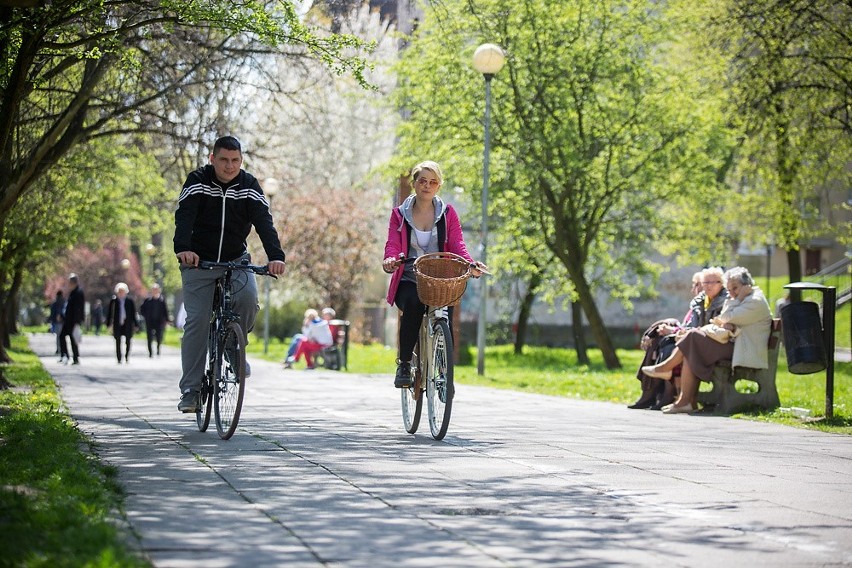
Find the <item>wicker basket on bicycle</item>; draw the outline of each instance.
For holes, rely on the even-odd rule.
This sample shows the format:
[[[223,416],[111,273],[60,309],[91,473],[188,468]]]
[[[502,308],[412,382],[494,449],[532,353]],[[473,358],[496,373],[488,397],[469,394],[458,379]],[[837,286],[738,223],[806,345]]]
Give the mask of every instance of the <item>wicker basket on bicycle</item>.
[[[470,263],[459,255],[445,252],[423,254],[416,259],[414,265],[418,296],[421,302],[428,306],[435,307],[454,306],[459,304],[466,288],[467,281],[470,276]]]

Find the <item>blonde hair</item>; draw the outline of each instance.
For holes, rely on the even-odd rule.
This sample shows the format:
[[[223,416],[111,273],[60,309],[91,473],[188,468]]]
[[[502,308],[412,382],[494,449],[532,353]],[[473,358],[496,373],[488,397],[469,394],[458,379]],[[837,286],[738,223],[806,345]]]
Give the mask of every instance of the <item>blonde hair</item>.
[[[439,185],[443,185],[443,175],[440,167],[435,161],[423,161],[412,168],[411,175],[413,180],[416,181],[423,170],[427,170],[430,171],[436,175],[438,179]]]
[[[723,276],[724,272],[721,267],[710,267],[702,270],[702,281],[708,276],[715,276],[724,284],[725,281]]]
[[[316,309],[310,308],[305,311],[304,316],[305,319],[310,319],[312,320],[318,318],[318,313]]]

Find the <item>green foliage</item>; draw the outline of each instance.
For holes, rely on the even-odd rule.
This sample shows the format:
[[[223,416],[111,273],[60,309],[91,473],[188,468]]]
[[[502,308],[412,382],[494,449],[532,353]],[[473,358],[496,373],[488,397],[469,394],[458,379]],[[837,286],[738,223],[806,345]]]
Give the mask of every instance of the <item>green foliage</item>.
[[[482,79],[468,62],[475,46],[485,40],[500,44],[508,53],[506,67],[493,78],[493,123],[492,214],[499,260],[505,260],[515,274],[540,272],[553,263],[561,264],[560,271],[548,270],[545,278],[554,294],[572,293],[582,306],[598,344],[604,347],[609,364],[618,365],[594,299],[594,292],[604,290],[627,306],[662,269],[648,260],[671,225],[682,222],[679,207],[664,206],[716,186],[716,172],[725,155],[719,97],[703,88],[699,77],[672,64],[671,22],[663,10],[649,10],[646,1],[560,3],[537,0],[520,3],[503,0],[455,1],[432,4],[402,57],[399,68],[400,84],[395,100],[409,115],[399,132],[398,164],[429,157],[445,164],[449,188],[458,185],[478,194],[483,110]],[[430,154],[422,155],[426,135]]]
[[[280,341],[284,342],[288,342],[293,335],[300,332],[304,318],[304,313],[308,306],[307,304],[300,302],[289,302],[279,306],[271,306],[269,314],[269,336],[276,338]],[[264,306],[259,312],[256,319],[255,333],[262,335],[263,331],[262,327],[265,320]]]
[[[847,55],[852,47],[847,30],[852,13],[849,3],[798,0],[789,2],[675,2],[672,9],[683,16],[694,33],[681,36],[691,47],[688,67],[702,70],[708,85],[718,86],[727,99],[725,112],[738,144],[725,173],[733,191],[720,203],[724,221],[746,241],[756,245],[772,244],[795,251],[805,239],[838,231],[830,225],[840,212],[831,208],[839,208],[851,179],[847,160],[852,151],[852,132],[847,111],[849,103],[848,79],[852,73],[852,61]],[[791,265],[791,277],[800,277],[800,267]],[[815,215],[818,203],[829,206]]]
[[[84,147],[78,147],[33,185],[11,212],[5,226],[4,239],[0,243],[0,253],[10,260],[9,266],[15,266],[20,258],[27,266],[26,277],[36,279],[39,286],[52,279],[57,282],[44,293],[51,299],[56,288],[64,286],[69,271],[86,276],[83,286],[103,284],[95,296],[108,297],[117,281],[128,281],[136,293],[142,292],[141,283],[133,281],[119,266],[120,259],[129,258],[136,264],[130,275],[138,274],[138,260],[128,251],[126,242],[118,246],[113,235],[125,235],[139,242],[149,240],[147,235],[163,230],[170,217],[150,214],[165,200],[165,184],[157,172],[155,163],[141,154],[135,147],[109,144],[104,140],[98,140]],[[44,270],[32,270],[43,265]],[[68,256],[73,246],[77,249]]]
[[[61,402],[54,384],[35,356],[26,349],[26,339],[18,335],[13,342],[15,364],[4,368],[7,379],[18,388],[0,392],[0,494],[0,509],[3,519],[0,540],[4,566],[148,566],[127,548],[127,536],[119,533],[112,519],[120,504],[121,495],[115,480],[115,470],[102,465],[89,454],[80,452],[88,443],[69,417],[60,410]]]

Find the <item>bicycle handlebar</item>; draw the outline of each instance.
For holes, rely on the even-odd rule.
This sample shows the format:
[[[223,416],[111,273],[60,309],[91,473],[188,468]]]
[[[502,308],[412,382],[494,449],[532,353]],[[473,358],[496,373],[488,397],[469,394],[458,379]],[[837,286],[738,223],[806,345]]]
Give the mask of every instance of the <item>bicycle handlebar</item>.
[[[278,277],[269,273],[267,266],[253,265],[249,264],[246,262],[225,262],[199,261],[197,268],[206,270],[219,269],[224,269],[250,271],[258,275],[269,276],[276,279]]]

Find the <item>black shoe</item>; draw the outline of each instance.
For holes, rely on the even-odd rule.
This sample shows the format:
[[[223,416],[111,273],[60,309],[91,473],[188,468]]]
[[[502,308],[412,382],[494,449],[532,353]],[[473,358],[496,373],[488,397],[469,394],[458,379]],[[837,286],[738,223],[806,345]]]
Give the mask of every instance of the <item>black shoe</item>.
[[[632,404],[627,406],[627,408],[632,409],[647,409],[652,407],[655,403],[657,399],[656,393],[652,391],[646,391],[637,401]]]
[[[397,367],[394,384],[395,388],[409,388],[412,382],[411,369],[410,363],[406,362],[400,362]]]
[[[182,395],[178,405],[178,409],[180,412],[187,413],[197,412],[200,408],[201,404],[200,396],[200,392],[189,389],[186,389]]]

